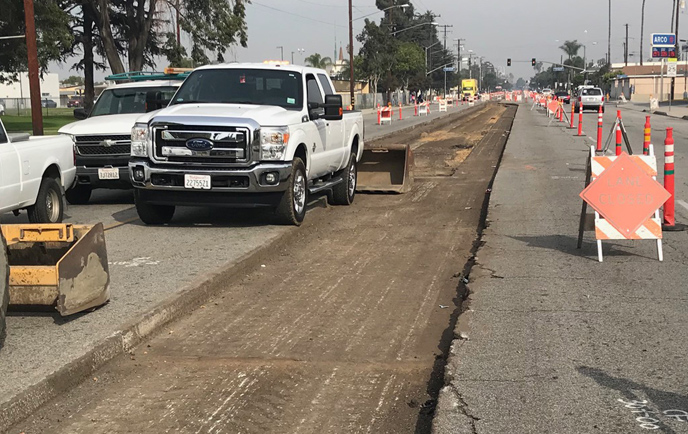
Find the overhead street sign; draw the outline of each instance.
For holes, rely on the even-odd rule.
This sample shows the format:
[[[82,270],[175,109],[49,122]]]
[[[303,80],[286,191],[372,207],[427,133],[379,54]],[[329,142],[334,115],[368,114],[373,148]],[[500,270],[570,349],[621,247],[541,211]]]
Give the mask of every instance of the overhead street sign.
[[[666,47],[653,47],[652,50],[652,57],[655,58],[676,58],[676,52],[675,47],[668,48]]]
[[[671,195],[627,154],[623,152],[613,163],[602,172],[580,195],[594,209],[626,238],[630,238],[655,212]]]
[[[651,35],[652,39],[652,44],[653,48],[656,47],[676,47],[676,38],[675,34],[671,33],[654,33]]]
[[[564,67],[562,66],[554,66],[553,68],[553,72],[560,72],[564,71]]]
[[[447,67],[443,68],[443,71],[446,72],[454,72],[455,70],[455,68],[453,67]]]

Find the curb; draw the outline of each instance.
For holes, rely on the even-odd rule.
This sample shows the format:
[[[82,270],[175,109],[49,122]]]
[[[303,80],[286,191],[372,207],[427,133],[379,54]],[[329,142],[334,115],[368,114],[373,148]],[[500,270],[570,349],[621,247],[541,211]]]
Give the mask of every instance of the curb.
[[[256,267],[268,257],[297,238],[300,228],[293,227],[270,241],[245,254],[238,259],[217,269],[208,277],[200,278],[186,286],[181,292],[170,296],[151,310],[128,322],[107,337],[94,343],[85,353],[29,387],[0,405],[0,432],[4,432],[32,414],[44,405],[61,394],[77,386],[94,372],[118,356],[125,354],[171,322],[191,313],[215,295],[224,290],[227,280]],[[446,119],[449,115],[427,121],[371,139],[371,143],[383,139],[391,135],[406,132],[439,120]],[[472,110],[468,109],[455,114],[466,114]]]

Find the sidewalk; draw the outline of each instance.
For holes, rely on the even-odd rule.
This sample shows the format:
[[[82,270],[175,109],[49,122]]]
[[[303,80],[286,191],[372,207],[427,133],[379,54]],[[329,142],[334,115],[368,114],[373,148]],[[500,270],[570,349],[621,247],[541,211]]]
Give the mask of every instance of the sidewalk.
[[[492,192],[482,246],[477,253],[468,284],[470,293],[459,320],[445,373],[445,381],[436,410],[433,433],[627,433],[655,429],[671,433],[688,432],[688,343],[688,299],[686,295],[688,236],[686,232],[665,233],[663,264],[657,261],[654,241],[617,241],[604,243],[605,262],[597,263],[594,233],[587,232],[582,250],[576,250],[578,222],[589,142],[560,127],[547,127],[547,117],[523,104],[519,110]]]
[[[675,118],[688,120],[688,106],[685,102],[675,103],[675,104],[670,107],[667,103],[662,103],[659,108],[660,109],[654,111],[653,114],[667,116]],[[625,103],[618,103],[618,107],[621,109],[627,109],[649,113],[649,103],[636,103],[629,102]]]

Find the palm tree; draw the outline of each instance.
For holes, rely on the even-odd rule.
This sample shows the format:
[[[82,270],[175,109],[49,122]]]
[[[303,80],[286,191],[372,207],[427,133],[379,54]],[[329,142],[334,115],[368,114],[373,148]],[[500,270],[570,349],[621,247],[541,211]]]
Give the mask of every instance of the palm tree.
[[[325,69],[329,66],[332,65],[332,61],[330,57],[322,57],[319,53],[315,53],[305,58],[306,64],[313,67],[321,69]]]
[[[569,60],[576,56],[578,52],[583,45],[576,40],[570,41],[566,40],[563,45],[558,48],[562,49],[568,56]]]
[[[640,48],[640,64],[642,67],[643,63],[643,58],[644,52],[643,52],[644,30],[644,18],[645,6],[646,0],[643,0],[642,3],[641,24]]]

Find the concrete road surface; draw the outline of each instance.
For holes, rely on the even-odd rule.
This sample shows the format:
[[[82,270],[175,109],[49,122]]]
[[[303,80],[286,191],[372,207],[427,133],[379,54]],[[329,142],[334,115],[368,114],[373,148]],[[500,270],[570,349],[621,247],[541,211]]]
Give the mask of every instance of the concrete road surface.
[[[688,232],[664,232],[664,263],[657,260],[656,241],[604,241],[604,263],[598,263],[594,233],[587,232],[582,250],[576,250],[578,224],[588,148],[592,141],[559,127],[548,127],[544,115],[521,105],[492,193],[486,228],[468,284],[470,294],[459,321],[445,377],[448,384],[442,391],[433,429],[434,434],[481,433],[631,433],[649,430],[671,433],[688,432],[688,344],[688,285]],[[662,129],[670,125],[677,129],[677,200],[686,201],[688,121],[652,116],[657,155],[662,155]],[[641,148],[644,114],[625,110],[622,114],[637,153]],[[585,114],[584,131],[592,136],[596,114]],[[616,113],[610,105],[605,116],[605,136]],[[688,222],[688,210],[677,205],[678,221]]]

